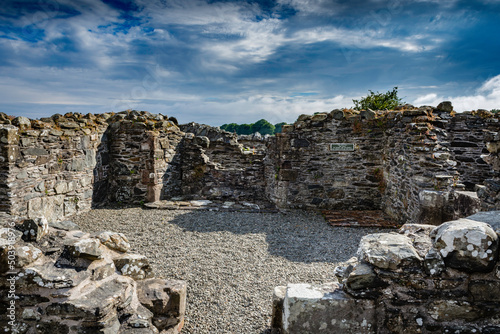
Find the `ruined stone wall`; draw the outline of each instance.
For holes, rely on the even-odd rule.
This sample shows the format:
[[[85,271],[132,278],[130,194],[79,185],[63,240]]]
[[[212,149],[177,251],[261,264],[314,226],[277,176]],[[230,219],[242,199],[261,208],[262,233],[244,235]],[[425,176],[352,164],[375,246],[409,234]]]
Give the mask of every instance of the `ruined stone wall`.
[[[267,201],[265,192],[264,159],[266,153],[265,146],[265,140],[260,136],[249,136],[239,137],[234,134],[215,128],[194,123],[190,123],[180,127],[182,130],[188,133],[182,145],[181,151],[182,169],[182,180],[183,196],[189,195],[197,197],[230,201]]]
[[[386,112],[335,110],[328,114],[303,115],[292,125],[284,127],[283,133],[269,139],[266,161],[266,190],[271,200],[282,207],[332,209],[382,209],[399,221],[416,221],[432,214],[437,219],[428,223],[437,224],[461,215],[457,206],[457,196],[475,197],[475,194],[455,193],[466,190],[474,190],[476,185],[481,185],[493,175],[492,169],[481,156],[486,152],[485,130],[499,128],[499,119],[488,112],[453,115],[451,104],[444,103],[437,107],[403,107],[399,110]],[[335,143],[350,145],[354,149],[341,152],[328,146]]]
[[[267,190],[271,199],[281,206],[293,208],[350,209],[373,209],[380,208],[382,196],[384,191],[381,178],[383,167],[384,131],[375,124],[362,123],[360,116],[356,115],[345,119],[342,111],[335,111],[328,114],[319,114],[312,116],[302,115],[292,127],[285,126],[282,134],[277,134],[270,142],[266,165]],[[331,143],[349,143],[353,145],[353,151],[342,152],[329,149]]]
[[[273,327],[282,334],[316,333],[373,334],[406,333],[498,333],[500,329],[499,310],[500,269],[498,261],[498,232],[500,212],[496,211],[488,215],[483,214],[446,223],[439,226],[412,224],[404,225],[398,233],[380,233],[368,235],[361,239],[357,256],[335,270],[339,281],[332,277],[332,282],[321,285],[293,284],[275,289],[273,317]],[[494,225],[485,224],[482,220],[490,222]]]
[[[39,120],[30,120],[24,117],[6,119],[2,122],[11,124],[0,124],[0,147],[1,151],[0,172],[0,189],[1,211],[29,218],[45,217],[51,221],[59,220],[89,209],[93,206],[109,202],[136,203],[159,200],[162,193],[168,193],[179,188],[179,167],[173,162],[183,134],[172,122],[160,115],[152,115],[146,112],[128,111],[116,114],[88,115],[75,114],[57,115]]]
[[[191,123],[179,127],[165,116],[136,111],[127,111],[116,114],[88,115],[70,114],[37,120],[1,117],[0,142],[2,157],[0,164],[0,207],[2,211],[32,217],[42,214],[50,219],[66,217],[101,203],[111,202],[139,204],[178,197],[232,201],[268,201],[284,208],[327,209],[381,209],[401,222],[422,220],[433,225],[462,215],[457,200],[460,196],[474,202],[474,194],[456,193],[467,190],[479,190],[485,209],[498,207],[498,174],[486,160],[485,156],[498,154],[489,149],[485,135],[499,133],[499,116],[485,111],[453,115],[451,104],[444,103],[436,108],[404,106],[394,111],[368,111],[336,110],[311,116],[303,115],[292,125],[284,126],[283,133],[275,136],[240,136],[209,126]]]
[[[94,116],[68,115],[68,117],[54,117],[45,121],[29,120],[21,117],[14,120],[14,125],[0,125],[2,134],[2,170],[9,173],[3,174],[2,195],[3,211],[32,218],[44,216],[51,220],[70,215],[89,209],[92,203],[93,187],[93,171],[96,165],[96,150],[100,143],[100,139],[105,127],[93,120]]]
[[[156,116],[155,122],[138,113],[129,113],[128,115],[119,114],[112,118],[113,123],[109,126],[109,150],[110,160],[108,180],[108,198],[111,202],[140,204],[149,201],[155,201],[160,200],[162,192],[166,193],[172,185],[172,177],[175,178],[176,167],[170,165],[175,156],[177,147],[182,137],[181,133],[173,123],[160,117]]]
[[[496,131],[489,130],[485,131],[485,137],[488,154],[483,155],[483,159],[490,165],[494,172],[491,178],[485,180],[485,185],[478,189],[479,196],[481,197],[484,209],[489,210],[500,210],[500,133],[500,129]]]
[[[160,333],[179,334],[183,326],[186,303],[186,282],[154,278],[147,258],[142,255],[128,253],[130,245],[125,235],[109,231],[93,234],[84,233],[71,221],[49,224],[45,218],[22,220],[4,217],[0,224],[0,307],[0,328],[2,332],[15,333]]]

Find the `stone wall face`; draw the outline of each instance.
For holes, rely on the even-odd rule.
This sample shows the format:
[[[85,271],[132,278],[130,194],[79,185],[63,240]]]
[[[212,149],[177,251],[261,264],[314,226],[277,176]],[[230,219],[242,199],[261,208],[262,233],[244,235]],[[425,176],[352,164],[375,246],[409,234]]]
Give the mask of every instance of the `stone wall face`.
[[[151,202],[160,200],[162,192],[165,193],[173,187],[172,180],[176,178],[176,167],[171,164],[175,156],[177,147],[182,137],[176,126],[168,121],[160,121],[159,123],[151,124],[134,120],[133,117],[112,123],[109,129],[109,155],[108,198],[111,202],[128,203],[139,203],[147,201]]]
[[[485,180],[485,185],[480,188],[478,192],[483,201],[483,207],[487,210],[500,210],[500,131],[486,131],[485,135],[486,147],[489,154],[483,155],[483,159],[490,165],[493,170],[493,174],[492,177]]]
[[[108,202],[136,203],[159,200],[162,193],[170,193],[179,187],[180,179],[177,171],[179,167],[172,163],[183,135],[175,125],[160,115],[154,115],[144,112],[129,111],[115,115],[86,115],[74,114],[58,115],[40,120],[29,120],[21,116],[11,121],[18,125],[0,124],[0,145],[2,156],[0,163],[0,187],[1,211],[31,218],[44,216],[51,221],[59,220],[89,209],[93,206]]]
[[[292,125],[285,126],[282,133],[275,136],[238,136],[213,127],[192,123],[179,127],[164,116],[135,111],[98,115],[67,114],[36,120],[1,117],[0,144],[2,155],[0,163],[0,207],[2,211],[30,217],[43,215],[51,219],[66,217],[102,203],[111,202],[136,204],[174,198],[249,201],[262,201],[286,208],[339,210],[351,209],[360,210],[381,209],[400,222],[415,221],[437,224],[471,213],[461,211],[458,199],[476,204],[475,194],[463,192],[477,190],[485,210],[497,208],[499,200],[498,163],[493,162],[498,155],[496,135],[500,129],[499,116],[485,111],[453,115],[449,104],[439,108],[427,107],[415,108],[406,106],[394,111],[368,111],[336,110],[311,116],[303,115]]]
[[[361,116],[353,116],[348,119],[338,119],[339,115],[333,112],[329,114],[319,114],[312,116],[301,116],[292,129],[285,126],[285,132],[271,139],[266,164],[266,179],[270,198],[281,206],[293,208],[348,209],[371,209],[380,208],[384,189],[382,184],[384,137],[382,129],[373,124],[361,123]],[[348,143],[353,145],[353,151],[342,152],[329,149],[331,143]]]
[[[50,122],[32,121],[27,120],[18,127],[14,127],[10,125],[1,125],[2,137],[7,139],[2,144],[2,170],[8,170],[8,174],[3,176],[2,202],[7,203],[8,208],[4,203],[4,211],[18,215],[32,218],[44,216],[52,220],[57,218],[71,215],[81,211],[87,210],[91,207],[93,191],[93,171],[96,165],[96,150],[100,143],[100,139],[104,128],[90,119],[82,116],[71,118],[59,118]]]
[[[265,139],[259,136],[255,137],[247,136],[240,137],[225,131],[199,124],[191,123],[180,127],[182,130],[188,133],[182,145],[181,151],[182,169],[182,192],[184,196],[232,201],[268,201],[265,192],[264,161],[266,152],[265,145]]]
[[[397,220],[404,222],[430,219],[431,214],[438,217],[428,223],[437,224],[460,216],[460,211],[453,202],[459,197],[476,195],[455,192],[474,189],[492,177],[495,173],[482,157],[486,150],[485,130],[498,130],[500,120],[487,112],[483,115],[473,114],[453,115],[448,111],[430,107],[420,107],[387,112],[358,112],[335,110],[328,114],[303,115],[291,126],[285,126],[283,133],[269,139],[266,161],[266,191],[270,199],[281,207],[329,209],[382,209]],[[336,143],[350,144],[353,150],[342,152],[332,150],[329,146]]]

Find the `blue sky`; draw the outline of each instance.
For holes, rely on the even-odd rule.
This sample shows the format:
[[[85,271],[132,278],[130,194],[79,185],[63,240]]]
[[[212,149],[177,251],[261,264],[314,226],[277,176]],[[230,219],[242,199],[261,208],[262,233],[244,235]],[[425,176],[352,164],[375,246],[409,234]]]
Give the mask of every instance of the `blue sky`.
[[[444,100],[451,100],[457,111],[500,108],[500,0],[459,1],[455,0],[368,0],[264,0],[260,1],[200,0],[6,0],[0,8],[0,112],[37,118],[65,112],[99,113],[129,109],[145,110],[179,118],[180,122],[194,121],[214,125],[232,122],[246,123],[265,118],[273,123],[283,121],[292,122],[300,115],[352,106],[352,99],[366,95],[369,90],[384,92],[397,86],[404,100],[415,105],[435,105]]]

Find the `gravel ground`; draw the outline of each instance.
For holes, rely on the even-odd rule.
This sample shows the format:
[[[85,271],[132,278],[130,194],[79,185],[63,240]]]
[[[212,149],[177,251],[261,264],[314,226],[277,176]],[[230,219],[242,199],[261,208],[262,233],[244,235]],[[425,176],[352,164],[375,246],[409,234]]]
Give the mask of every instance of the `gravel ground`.
[[[296,211],[285,213],[254,213],[164,210],[146,210],[139,208],[101,209],[88,212],[73,219],[83,230],[90,232],[108,230],[125,233],[133,246],[131,251],[147,255],[158,277],[185,280],[188,285],[187,299],[188,303],[183,333],[256,333],[261,334],[270,333],[272,293],[275,286],[291,283],[321,283],[332,281],[334,268],[338,262],[347,260],[355,254],[360,238],[364,235],[381,231],[374,228],[356,228],[330,227],[321,217],[308,212]]]

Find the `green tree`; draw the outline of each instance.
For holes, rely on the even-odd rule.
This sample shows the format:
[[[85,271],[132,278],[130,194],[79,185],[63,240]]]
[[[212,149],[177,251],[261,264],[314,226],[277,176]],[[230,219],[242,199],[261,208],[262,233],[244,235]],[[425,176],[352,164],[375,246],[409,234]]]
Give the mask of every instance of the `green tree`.
[[[490,112],[494,114],[499,113],[500,111],[500,109],[492,109]]]
[[[273,126],[275,126],[275,130],[274,133],[281,133],[282,131],[283,124],[284,125],[288,124],[285,122],[280,122],[282,123],[278,123]]]
[[[242,124],[238,126],[237,131],[236,129],[237,134],[242,135],[248,135],[253,133],[252,129],[252,125],[250,124]]]
[[[370,109],[375,110],[386,110],[384,109],[392,110],[397,106],[404,103],[401,98],[398,97],[397,92],[398,87],[394,87],[392,91],[389,91],[385,93],[374,92],[369,90],[370,94],[365,97],[358,100],[353,100],[354,105],[354,109],[359,110],[366,110]]]
[[[235,123],[231,123],[229,124],[223,124],[220,128],[223,130],[230,132],[235,132],[238,126],[239,125]]]
[[[268,134],[273,134],[275,129],[275,126],[270,123],[266,120],[265,119],[261,119],[251,125],[252,133],[258,132],[263,135]]]

